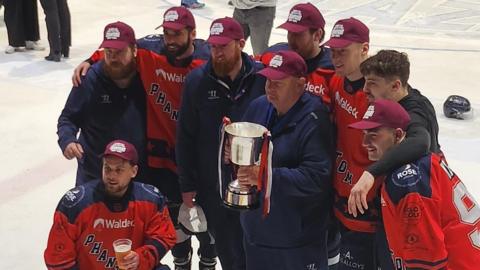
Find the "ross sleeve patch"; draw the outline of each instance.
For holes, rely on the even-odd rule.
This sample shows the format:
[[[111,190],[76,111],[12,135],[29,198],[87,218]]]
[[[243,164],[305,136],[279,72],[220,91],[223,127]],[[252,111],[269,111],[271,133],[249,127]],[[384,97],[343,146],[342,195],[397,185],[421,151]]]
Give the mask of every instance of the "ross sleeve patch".
[[[403,188],[415,186],[420,180],[421,182],[422,177],[420,173],[419,167],[414,164],[408,164],[396,170],[391,174],[391,178],[392,182],[395,186]]]
[[[85,190],[84,186],[79,186],[77,187],[72,189],[66,192],[61,201],[61,205],[67,208],[71,208],[78,204],[84,197],[85,195]]]

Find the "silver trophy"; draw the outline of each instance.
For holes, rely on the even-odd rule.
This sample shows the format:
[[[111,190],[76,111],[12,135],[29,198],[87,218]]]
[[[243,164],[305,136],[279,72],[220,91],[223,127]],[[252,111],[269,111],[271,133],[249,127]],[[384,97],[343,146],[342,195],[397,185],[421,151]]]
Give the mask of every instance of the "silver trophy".
[[[233,173],[227,177],[222,177],[221,165],[219,166],[220,180],[220,189],[224,204],[230,207],[238,209],[248,209],[257,207],[259,202],[259,192],[256,185],[248,186],[240,184],[236,177],[236,171],[239,166],[243,166],[260,165],[260,160],[264,135],[268,130],[261,125],[247,122],[238,122],[228,124],[224,126],[224,133],[222,137],[222,146],[219,155],[223,157],[225,153],[229,153],[229,159]]]

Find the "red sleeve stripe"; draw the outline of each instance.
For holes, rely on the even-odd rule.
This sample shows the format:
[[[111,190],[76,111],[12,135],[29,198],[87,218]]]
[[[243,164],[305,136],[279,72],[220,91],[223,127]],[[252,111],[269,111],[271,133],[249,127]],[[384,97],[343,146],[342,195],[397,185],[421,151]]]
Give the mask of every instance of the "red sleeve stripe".
[[[445,258],[437,261],[433,261],[413,260],[405,260],[405,265],[406,265],[408,269],[420,269],[437,270],[446,269],[448,258]]]

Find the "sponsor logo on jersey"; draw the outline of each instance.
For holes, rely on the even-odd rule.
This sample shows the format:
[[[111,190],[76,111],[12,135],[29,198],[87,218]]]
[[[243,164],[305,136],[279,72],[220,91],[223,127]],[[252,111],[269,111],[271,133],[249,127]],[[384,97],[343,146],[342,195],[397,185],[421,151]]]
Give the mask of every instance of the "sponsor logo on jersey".
[[[94,221],[93,226],[93,228],[97,230],[108,229],[120,229],[125,228],[134,227],[134,222],[133,220],[125,219],[108,219],[98,218]]]
[[[358,119],[358,113],[357,108],[353,107],[345,98],[341,97],[339,93],[337,92],[336,91],[335,98],[335,99],[337,103],[342,109],[346,111],[356,119]]]
[[[317,96],[320,96],[325,95],[325,91],[326,89],[323,84],[317,85],[314,84],[309,81],[307,81],[307,82],[305,85],[305,91],[309,92]]]
[[[211,28],[210,31],[210,35],[220,35],[222,32],[223,34],[224,28],[222,23],[214,23]]]
[[[302,17],[302,14],[300,10],[292,10],[289,15],[288,17],[288,21],[296,23],[300,21],[301,21]]]
[[[416,203],[411,202],[406,205],[406,206],[403,211],[402,216],[403,222],[409,224],[417,224],[419,221],[422,215],[422,210],[420,205]]]
[[[109,28],[105,34],[105,38],[109,40],[115,40],[119,38],[120,36],[120,32],[118,28],[114,27],[113,28]]]
[[[342,24],[337,24],[337,26],[336,24],[332,30],[331,35],[331,37],[336,38],[341,37],[344,33],[344,28]]]
[[[179,74],[167,72],[165,70],[161,69],[156,69],[156,71],[155,71],[157,76],[161,75],[162,76],[164,80],[171,82],[180,83],[184,83],[186,76],[182,74]]]
[[[283,62],[283,57],[280,55],[276,55],[270,60],[269,65],[271,67],[277,68],[281,66]]]
[[[400,170],[392,176],[392,180],[395,185],[399,187],[408,187],[416,185],[421,179],[421,174],[420,176],[419,170],[417,166],[412,164],[407,164]]]

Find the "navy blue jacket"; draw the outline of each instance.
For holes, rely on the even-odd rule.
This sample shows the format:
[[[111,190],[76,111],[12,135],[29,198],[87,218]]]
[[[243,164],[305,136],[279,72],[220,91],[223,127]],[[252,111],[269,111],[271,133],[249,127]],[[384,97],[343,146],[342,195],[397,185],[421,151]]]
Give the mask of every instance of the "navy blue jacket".
[[[332,206],[329,202],[332,185],[331,171],[334,154],[334,147],[333,128],[329,118],[328,111],[318,98],[312,96],[305,92],[294,106],[284,115],[279,118],[271,103],[263,96],[253,101],[244,116],[244,121],[258,123],[268,128],[272,134],[273,150],[272,162],[273,174],[271,197],[271,209],[268,216],[262,218],[262,205],[258,209],[247,211],[241,213],[241,221],[245,237],[252,244],[269,247],[286,248],[291,248],[313,243],[324,244],[326,249],[326,230],[329,213]]]
[[[239,74],[232,84],[234,89],[230,89],[229,84],[216,77],[213,73],[211,60],[190,72],[185,81],[177,128],[177,134],[176,157],[181,189],[184,192],[199,190],[215,191],[218,183],[218,152],[220,140],[219,132],[223,117],[227,116],[234,122],[239,121],[251,101],[265,93],[265,78],[255,73],[263,68],[262,64],[253,60],[246,54],[242,52],[243,67]]]
[[[108,143],[115,139],[121,139],[132,143],[137,149],[139,157],[145,157],[145,100],[143,86],[138,75],[134,77],[128,88],[120,89],[105,75],[102,67],[105,62],[101,61],[92,66],[88,71],[80,86],[72,88],[64,108],[61,113],[57,125],[58,143],[63,153],[67,145],[72,142],[79,142],[82,146],[85,153],[82,159],[78,160],[77,184],[96,178],[101,178],[101,161],[100,156]],[[145,160],[140,160],[141,168]],[[77,135],[80,130],[80,133],[77,140]]]

